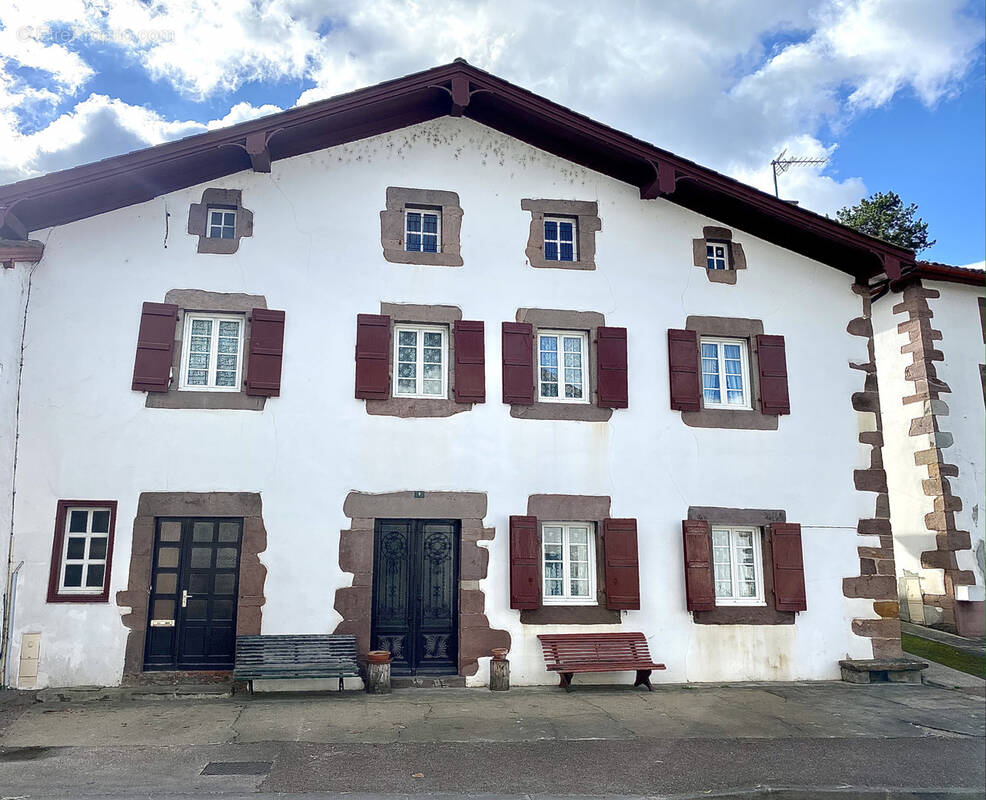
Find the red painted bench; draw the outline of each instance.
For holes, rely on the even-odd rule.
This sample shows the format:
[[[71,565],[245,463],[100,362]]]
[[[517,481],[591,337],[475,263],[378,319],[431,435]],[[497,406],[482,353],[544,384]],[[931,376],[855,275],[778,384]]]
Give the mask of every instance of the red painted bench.
[[[653,662],[643,633],[638,632],[616,633],[553,634],[537,635],[541,642],[546,668],[560,673],[560,686],[567,691],[571,691],[571,681],[574,673],[622,671],[635,670],[636,676],[633,686],[643,685],[652,690],[649,676],[652,670],[664,670],[666,665]]]

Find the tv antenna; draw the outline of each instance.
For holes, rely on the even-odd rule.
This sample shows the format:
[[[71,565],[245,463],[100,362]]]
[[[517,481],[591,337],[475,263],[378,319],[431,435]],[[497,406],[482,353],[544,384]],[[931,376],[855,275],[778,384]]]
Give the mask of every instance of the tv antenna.
[[[775,196],[779,198],[778,183],[778,174],[782,174],[788,170],[791,166],[798,165],[821,165],[827,163],[828,158],[789,157],[785,158],[787,151],[785,147],[771,162],[775,192]]]

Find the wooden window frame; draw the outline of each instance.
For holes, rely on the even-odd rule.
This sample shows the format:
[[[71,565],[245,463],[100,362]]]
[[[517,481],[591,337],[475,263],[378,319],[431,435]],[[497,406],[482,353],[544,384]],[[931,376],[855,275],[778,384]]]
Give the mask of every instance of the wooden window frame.
[[[206,218],[205,237],[211,239],[219,239],[231,241],[236,239],[236,231],[237,215],[235,207],[223,206],[207,206]],[[213,223],[212,216],[215,213],[220,213],[224,215],[221,224],[217,225]],[[225,214],[233,214],[233,222],[232,226],[226,225]],[[232,235],[228,237],[223,236],[222,233],[228,227],[232,227]],[[212,232],[216,229],[220,230],[218,236]]]
[[[118,501],[112,500],[97,501],[87,500],[59,500],[56,509],[48,590],[47,595],[47,602],[95,603],[108,602]],[[99,592],[68,589],[62,588],[62,584],[68,536],[66,530],[69,520],[70,510],[109,510],[109,518],[103,584]],[[91,538],[91,534],[87,533],[87,538]]]
[[[549,262],[558,262],[564,264],[574,264],[578,262],[579,258],[578,237],[579,233],[578,226],[578,216],[547,215],[543,216],[542,226],[544,250],[544,261]],[[565,259],[561,258],[561,247],[562,241],[559,229],[556,238],[549,239],[544,229],[548,222],[553,222],[557,224],[567,223],[572,225],[572,259]],[[556,246],[557,258],[550,258],[546,255],[548,243],[554,243]]]
[[[246,324],[246,314],[220,314],[186,310],[184,314],[182,348],[178,386],[178,391],[235,392],[242,392],[244,336]],[[214,331],[210,338],[210,360],[208,384],[188,384],[188,375],[190,354],[192,322],[196,320],[211,320],[214,324]],[[238,321],[238,344],[236,356],[237,361],[235,383],[231,386],[219,386],[215,384],[218,359],[219,323],[223,321]]]
[[[393,323],[392,328],[392,383],[391,392],[393,398],[447,400],[449,392],[449,350],[450,330],[448,326],[405,323]],[[423,333],[439,333],[442,337],[442,359],[441,368],[442,393],[437,395],[423,393],[424,368],[423,353]],[[399,363],[400,331],[411,331],[416,333],[421,344],[416,344],[416,391],[412,393],[398,393]]]
[[[439,254],[443,252],[442,241],[442,207],[423,207],[408,205],[404,207],[404,231],[403,244],[405,252],[414,253]],[[420,231],[412,232],[408,230],[408,214],[419,214],[422,218],[422,226]],[[436,230],[434,234],[424,232],[423,220],[425,216],[433,216],[436,221]],[[408,237],[412,234],[419,235],[421,239],[421,249],[408,249]],[[425,250],[423,247],[425,235],[436,237],[436,250]]]
[[[750,356],[750,347],[748,339],[740,338],[709,336],[698,336],[700,367],[700,385],[703,408],[745,411],[753,411]],[[717,356],[720,398],[727,394],[724,360],[722,353],[724,345],[738,345],[741,350],[740,358],[743,399],[743,404],[731,404],[724,400],[717,402],[709,402],[705,396],[704,377],[704,370],[702,348],[703,344],[711,344],[717,346]]]
[[[536,328],[534,332],[535,362],[534,366],[537,380],[535,402],[543,403],[590,404],[593,390],[591,383],[591,371],[589,361],[589,331],[578,330],[541,329]],[[582,398],[571,398],[564,396],[563,390],[564,384],[563,337],[580,338],[581,344]],[[542,392],[543,385],[540,360],[541,353],[540,342],[541,336],[557,337],[558,347],[556,351],[561,357],[557,365],[559,394],[555,397],[545,396]]]
[[[715,533],[725,533],[729,536],[730,580],[733,596],[720,596],[715,578],[714,583],[716,594],[715,601],[717,606],[766,606],[764,583],[764,569],[762,556],[763,540],[763,529],[757,526],[737,525],[711,525],[710,529],[712,557],[715,565]],[[754,576],[757,593],[755,597],[740,597],[735,594],[738,581],[738,572],[739,564],[736,554],[737,533],[751,533],[754,559]]]
[[[723,271],[732,269],[730,254],[730,242],[710,239],[706,239],[706,259],[707,269],[713,271]],[[721,257],[715,254],[715,248],[722,248],[723,253]],[[716,266],[720,261],[724,266]],[[713,251],[710,255],[709,251],[710,247]]]
[[[591,521],[539,522],[538,530],[540,541],[541,606],[598,606],[597,586],[596,523]],[[588,568],[588,592],[586,596],[571,596],[570,591],[570,567],[569,546],[570,534],[572,528],[581,528],[587,530]],[[546,588],[547,581],[545,551],[545,528],[562,528],[563,595],[547,595]]]

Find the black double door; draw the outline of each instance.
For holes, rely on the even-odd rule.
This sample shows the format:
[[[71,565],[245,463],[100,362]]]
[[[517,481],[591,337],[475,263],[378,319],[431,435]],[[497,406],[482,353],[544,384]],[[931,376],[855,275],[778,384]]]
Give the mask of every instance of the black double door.
[[[458,669],[458,582],[459,522],[454,520],[426,520],[391,519],[376,521],[374,536],[374,563],[371,649],[391,651],[393,674],[456,674]]]
[[[220,670],[232,668],[234,662],[239,569],[243,521],[238,518],[157,518],[155,533],[144,666],[146,670]]]

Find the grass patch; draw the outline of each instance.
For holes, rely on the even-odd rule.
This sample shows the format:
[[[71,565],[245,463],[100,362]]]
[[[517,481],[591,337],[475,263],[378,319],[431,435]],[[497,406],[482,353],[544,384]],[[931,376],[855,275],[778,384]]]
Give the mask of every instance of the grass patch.
[[[904,651],[917,656],[981,678],[986,678],[986,659],[964,652],[946,644],[921,638],[907,633],[901,633],[901,639],[902,647]]]

